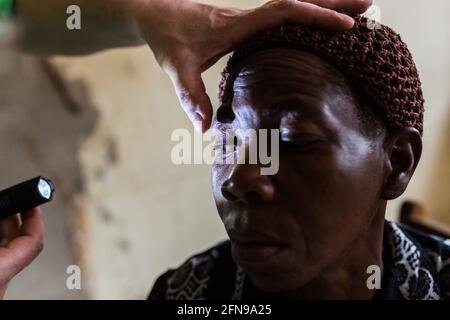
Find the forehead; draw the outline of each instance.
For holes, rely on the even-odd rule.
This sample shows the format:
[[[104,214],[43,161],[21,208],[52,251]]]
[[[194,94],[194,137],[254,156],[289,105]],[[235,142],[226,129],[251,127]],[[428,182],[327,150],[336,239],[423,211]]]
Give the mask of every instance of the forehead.
[[[270,49],[252,55],[240,63],[230,75],[227,82],[224,95],[219,113],[232,113],[234,118],[240,122],[242,126],[255,127],[257,122],[274,121],[280,118],[294,114],[301,115],[303,119],[325,122],[340,121],[351,125],[356,119],[356,107],[351,96],[350,90],[346,85],[344,76],[327,63],[312,54],[292,49]],[[222,121],[218,115],[218,122]]]

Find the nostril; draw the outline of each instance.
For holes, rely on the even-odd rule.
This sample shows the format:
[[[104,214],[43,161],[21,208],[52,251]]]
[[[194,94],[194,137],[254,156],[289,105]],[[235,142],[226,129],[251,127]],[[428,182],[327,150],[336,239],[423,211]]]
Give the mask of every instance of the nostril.
[[[225,181],[227,182],[224,182],[221,188],[221,192],[224,198],[230,201],[234,201],[233,202],[238,200],[238,197],[234,195],[232,191],[231,191],[233,187],[233,183],[229,181]]]
[[[237,201],[237,197],[236,197],[230,192],[225,189],[222,189],[222,194],[224,197],[225,198],[230,201],[234,201],[233,202]]]

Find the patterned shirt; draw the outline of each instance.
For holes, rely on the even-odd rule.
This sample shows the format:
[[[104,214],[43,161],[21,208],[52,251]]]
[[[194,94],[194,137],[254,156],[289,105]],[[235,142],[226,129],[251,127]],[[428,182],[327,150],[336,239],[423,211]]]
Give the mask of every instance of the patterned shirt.
[[[376,291],[374,299],[385,300],[450,300],[450,240],[426,234],[402,225],[386,221],[384,231],[383,255],[384,271],[381,289]],[[150,300],[256,300],[264,298],[264,293],[257,289],[239,266],[235,264],[231,256],[231,241],[226,241],[214,247],[189,259],[178,269],[170,270],[158,278],[149,296]]]

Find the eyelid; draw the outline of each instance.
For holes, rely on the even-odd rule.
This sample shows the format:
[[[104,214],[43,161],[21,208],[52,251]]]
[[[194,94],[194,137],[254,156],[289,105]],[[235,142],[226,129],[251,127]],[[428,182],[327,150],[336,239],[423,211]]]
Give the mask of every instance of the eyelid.
[[[307,142],[315,142],[324,141],[326,138],[322,135],[307,132],[283,128],[281,129],[280,130],[280,137],[281,141],[295,143],[299,143],[299,144]]]

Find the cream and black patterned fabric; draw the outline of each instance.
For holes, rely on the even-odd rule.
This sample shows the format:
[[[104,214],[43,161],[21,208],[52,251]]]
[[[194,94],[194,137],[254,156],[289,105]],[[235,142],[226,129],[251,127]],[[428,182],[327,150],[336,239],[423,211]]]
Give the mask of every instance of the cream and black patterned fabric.
[[[387,300],[450,300],[450,240],[437,237],[419,232],[405,226],[386,221],[384,235],[384,274],[381,289],[376,292],[374,299]],[[256,300],[264,297],[264,294],[254,287],[244,271],[235,264],[231,257],[231,245],[228,240],[210,249],[189,259],[178,269],[170,270],[158,278],[148,299],[161,300]]]

